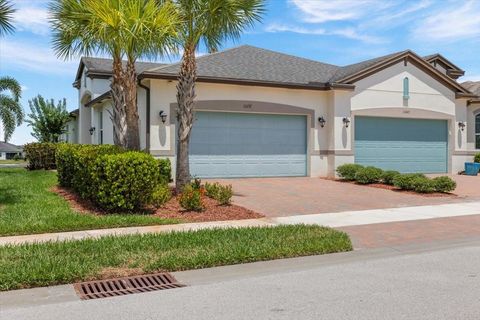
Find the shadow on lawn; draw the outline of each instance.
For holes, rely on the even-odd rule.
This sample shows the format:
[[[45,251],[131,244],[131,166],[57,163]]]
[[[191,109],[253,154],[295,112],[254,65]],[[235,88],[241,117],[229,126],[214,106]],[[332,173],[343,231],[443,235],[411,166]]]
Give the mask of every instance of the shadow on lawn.
[[[0,205],[4,205],[13,204],[21,202],[22,198],[22,196],[20,196],[16,190],[10,189],[4,186],[0,186]]]

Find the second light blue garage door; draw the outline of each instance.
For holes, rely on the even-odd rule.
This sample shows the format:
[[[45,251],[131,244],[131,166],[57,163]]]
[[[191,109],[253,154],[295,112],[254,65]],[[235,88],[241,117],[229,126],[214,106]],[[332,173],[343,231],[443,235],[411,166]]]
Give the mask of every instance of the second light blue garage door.
[[[368,117],[356,116],[355,121],[355,163],[404,172],[439,173],[445,173],[448,169],[448,136],[447,121],[443,120],[415,119]]]
[[[190,169],[192,176],[205,178],[222,177],[261,177],[284,176],[305,176],[307,161],[306,152],[307,148],[306,137],[306,116],[210,112],[196,112],[196,119],[192,131],[190,147]]]

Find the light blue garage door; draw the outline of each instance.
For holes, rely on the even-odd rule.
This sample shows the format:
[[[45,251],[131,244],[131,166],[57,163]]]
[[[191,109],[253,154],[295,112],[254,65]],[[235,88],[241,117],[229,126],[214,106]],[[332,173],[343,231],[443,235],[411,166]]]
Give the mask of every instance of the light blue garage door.
[[[404,172],[441,173],[447,172],[448,146],[448,140],[447,121],[441,120],[413,119],[368,117],[357,117],[355,119],[355,163]]]
[[[190,168],[192,176],[208,178],[213,177],[257,177],[280,176],[306,176],[306,116],[301,116],[208,112],[197,112],[191,136],[190,151]]]

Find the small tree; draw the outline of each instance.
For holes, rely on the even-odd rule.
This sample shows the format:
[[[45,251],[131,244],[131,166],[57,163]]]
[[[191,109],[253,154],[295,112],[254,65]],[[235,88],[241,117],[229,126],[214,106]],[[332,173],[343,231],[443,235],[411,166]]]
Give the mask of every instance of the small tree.
[[[66,132],[65,128],[67,123],[70,121],[70,117],[69,113],[66,109],[66,99],[59,100],[56,106],[53,99],[47,100],[40,95],[36,96],[33,100],[29,100],[29,104],[31,112],[32,113],[28,115],[29,119],[25,121],[32,127],[32,136],[36,138],[40,142],[59,142],[62,134]]]

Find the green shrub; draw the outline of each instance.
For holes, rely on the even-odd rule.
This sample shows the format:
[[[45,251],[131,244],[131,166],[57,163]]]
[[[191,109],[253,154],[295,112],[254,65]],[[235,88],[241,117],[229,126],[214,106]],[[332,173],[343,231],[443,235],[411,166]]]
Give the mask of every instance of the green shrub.
[[[50,170],[56,168],[56,161],[55,156],[57,144],[53,143],[29,143],[24,146],[25,157],[28,162],[27,169],[32,170],[38,170],[43,169]]]
[[[160,208],[172,198],[172,193],[169,186],[166,184],[161,184],[155,188],[152,194],[152,197],[151,204],[157,208]]]
[[[432,179],[430,179],[424,176],[416,176],[418,177],[414,177],[411,181],[411,186],[413,191],[420,193],[430,193],[435,192],[435,185]]]
[[[412,173],[414,174],[401,174],[396,176],[393,180],[393,185],[398,188],[404,190],[414,190],[413,181],[417,178],[421,177],[426,178],[424,174],[416,173]]]
[[[183,208],[188,211],[202,211],[204,208],[203,202],[201,196],[201,192],[199,189],[195,189],[191,184],[189,184],[184,187],[182,194],[180,195],[179,202],[182,208]]]
[[[162,183],[168,183],[172,180],[171,175],[171,163],[169,159],[165,158],[166,159],[159,159],[157,160],[159,165],[160,174],[160,178]]]
[[[191,180],[190,186],[191,185],[193,189],[197,190],[201,190],[202,186],[201,179],[199,178],[194,178],[192,182]]]
[[[394,178],[401,174],[397,171],[389,170],[385,171],[384,171],[382,175],[382,182],[388,185],[393,185]]]
[[[359,169],[363,168],[363,166],[356,164],[343,164],[345,165],[338,166],[336,170],[339,177],[343,179],[348,181],[352,181],[355,180],[355,175]]]
[[[15,154],[13,157],[14,162],[15,161],[19,161],[23,159],[22,158],[19,154]]]
[[[158,187],[160,179],[160,174],[157,160],[150,155],[142,152],[126,152],[124,153],[100,155],[91,165],[89,186],[92,191],[88,193],[91,199],[102,208],[108,211],[117,210],[128,211],[141,208],[152,202],[152,192]],[[92,157],[91,153],[86,153],[85,157]]]
[[[474,162],[479,163],[480,163],[480,153],[476,153],[474,157]]]
[[[228,205],[231,203],[231,199],[233,195],[233,190],[232,185],[228,185],[224,186],[217,182],[213,183],[214,184],[206,182],[204,188],[205,188],[205,192],[207,196],[216,200],[222,205]]]
[[[440,176],[442,177],[437,177],[432,179],[434,186],[436,192],[440,192],[445,193],[455,190],[456,186],[456,182],[452,179],[450,177],[444,176]]]
[[[375,167],[370,166],[368,167],[361,168],[356,172],[355,177],[355,181],[360,184],[367,184],[379,182],[382,178],[383,172],[383,170]]]

